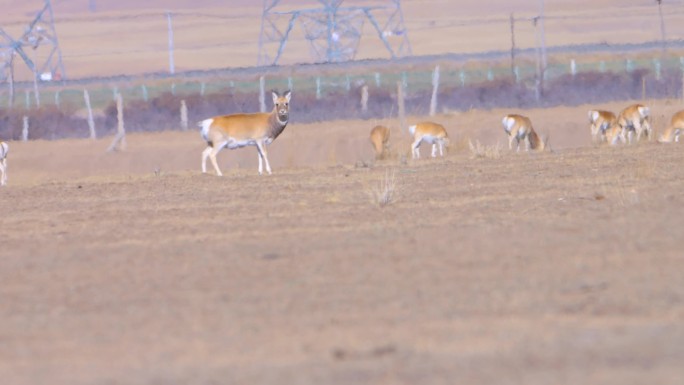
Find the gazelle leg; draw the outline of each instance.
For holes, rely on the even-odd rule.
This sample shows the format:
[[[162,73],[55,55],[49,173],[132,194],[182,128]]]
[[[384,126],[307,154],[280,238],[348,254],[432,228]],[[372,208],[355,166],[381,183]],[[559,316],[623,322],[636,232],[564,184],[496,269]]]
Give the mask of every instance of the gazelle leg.
[[[437,144],[435,143],[433,143],[432,146],[431,157],[436,157],[437,148]]]
[[[202,173],[206,173],[206,161],[210,154],[213,149],[211,146],[209,146],[203,151],[202,156],[202,163],[201,167]]]
[[[439,141],[439,152],[441,157],[445,156],[444,155],[444,143],[443,141]]]
[[[2,174],[0,177],[0,185],[4,186],[5,184],[6,186],[7,176],[6,171],[7,165],[6,158],[1,160],[0,161],[0,173]]]
[[[263,168],[263,163],[261,151],[259,149],[257,145],[258,164],[258,171],[261,176]]]
[[[638,121],[637,120],[634,124],[634,130],[636,134],[636,141],[639,142],[642,135],[643,129],[643,128],[640,122]]]
[[[265,163],[268,174],[271,175],[272,173],[269,162],[267,156],[267,152],[264,143],[259,141],[256,143],[258,151],[260,155],[260,159],[261,157]],[[261,175],[263,170],[262,168],[262,164],[260,161],[259,174]]]
[[[415,140],[412,145],[412,158],[415,159],[420,158],[420,151],[419,147],[421,142],[421,140]]]
[[[216,147],[212,148],[209,154],[209,157],[215,170],[217,175],[219,176],[223,176],[223,175],[218,166],[216,157],[218,153],[223,147],[221,145],[220,147]]]
[[[509,135],[509,150],[513,151],[512,150],[512,144],[514,139],[518,139],[512,135]]]

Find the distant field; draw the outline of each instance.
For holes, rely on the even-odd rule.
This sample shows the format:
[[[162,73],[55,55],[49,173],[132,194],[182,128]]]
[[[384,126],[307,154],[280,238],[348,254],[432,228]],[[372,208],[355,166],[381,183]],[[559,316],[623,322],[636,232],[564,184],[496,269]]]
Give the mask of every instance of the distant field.
[[[256,64],[262,3],[244,1],[228,6],[221,2],[205,0],[194,2],[136,2],[125,0],[115,6],[98,1],[97,12],[89,13],[87,1],[56,1],[54,6],[58,32],[68,76],[73,78],[104,75],[135,74],[168,70],[168,46],[166,10],[174,11],[175,64],[178,71],[186,70],[252,66]],[[535,47],[534,28],[530,19],[538,13],[538,3],[523,0],[459,4],[445,0],[403,0],[404,21],[409,30],[414,55],[425,55],[452,52],[466,53],[510,49],[510,29],[508,18],[513,11],[519,19],[516,26],[516,43],[519,48]],[[591,43],[635,43],[658,40],[660,35],[658,14],[654,2],[606,0],[596,2],[585,0],[547,2],[546,41],[548,46]],[[0,17],[0,25],[13,35],[18,35],[30,18],[30,14],[41,7],[39,1],[5,1],[0,2],[6,11]],[[282,64],[309,61],[308,48],[299,29],[295,27]],[[676,4],[664,3],[668,38],[677,39],[684,34],[684,14]],[[384,49],[367,24],[366,35],[359,49],[359,58],[386,57]]]

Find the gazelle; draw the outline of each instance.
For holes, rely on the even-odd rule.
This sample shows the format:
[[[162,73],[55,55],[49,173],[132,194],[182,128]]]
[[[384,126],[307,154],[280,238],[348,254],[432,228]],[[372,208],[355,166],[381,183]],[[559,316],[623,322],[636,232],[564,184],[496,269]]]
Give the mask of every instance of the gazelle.
[[[272,91],[272,95],[274,106],[273,110],[269,113],[238,114],[219,116],[204,120],[199,123],[203,139],[207,142],[208,146],[202,153],[202,172],[206,174],[206,161],[209,157],[218,176],[223,176],[217,164],[216,156],[222,148],[234,149],[252,145],[257,147],[259,163],[258,170],[260,176],[263,172],[263,163],[265,163],[268,174],[272,174],[267,155],[266,146],[274,141],[283,131],[288,123],[289,115],[289,104],[291,97],[291,93],[288,89],[281,97],[277,91]]]
[[[388,143],[390,135],[390,130],[388,127],[377,125],[371,130],[370,135],[370,141],[375,151],[376,159],[380,159],[384,158],[387,152]]]
[[[682,131],[684,131],[684,110],[682,110],[677,112],[672,116],[670,124],[663,133],[660,137],[658,141],[662,143],[673,142],[671,141],[677,142],[679,141],[679,137]]]
[[[0,141],[0,173],[2,174],[0,177],[0,185],[5,186],[7,183],[7,158],[9,147],[6,142]]]
[[[646,106],[639,104],[634,104],[621,111],[617,118],[617,123],[620,127],[622,140],[630,144],[632,143],[632,138],[634,132],[638,142],[644,133],[649,139],[651,136],[651,129],[649,121],[650,110]]]
[[[612,130],[614,126],[617,126],[617,118],[615,114],[609,111],[601,110],[589,110],[588,114],[592,139],[596,143],[601,143],[607,141],[607,131]],[[615,144],[612,141],[611,144]]]
[[[440,156],[444,156],[444,148],[449,146],[449,139],[445,127],[439,124],[432,122],[422,122],[415,125],[409,126],[409,132],[414,138],[412,145],[412,158],[415,159],[420,158],[420,151],[419,147],[422,142],[425,142],[432,145],[431,157],[436,157],[437,149],[439,147]]]
[[[509,137],[509,149],[512,150],[512,144],[515,139],[517,143],[517,147],[516,151],[520,151],[520,141],[525,141],[527,151],[531,150],[544,150],[545,144],[541,140],[536,132],[533,128],[531,121],[528,117],[516,114],[508,114],[501,120],[505,131]]]

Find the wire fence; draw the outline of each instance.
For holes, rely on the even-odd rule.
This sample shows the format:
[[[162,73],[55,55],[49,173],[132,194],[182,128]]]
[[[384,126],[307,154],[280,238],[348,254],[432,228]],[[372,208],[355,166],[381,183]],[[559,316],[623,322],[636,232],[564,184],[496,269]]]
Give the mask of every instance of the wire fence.
[[[510,62],[500,61],[449,63],[437,58],[419,68],[388,64],[388,67],[365,71],[354,69],[346,72],[344,65],[315,74],[292,75],[286,70],[265,77],[266,89],[295,90],[300,94],[312,94],[318,99],[334,94],[355,92],[362,85],[392,93],[397,82],[401,82],[406,90],[406,94],[421,93],[431,90],[434,66],[439,64],[441,68],[441,86],[446,87],[465,87],[493,82],[508,81],[527,87],[533,87],[537,81],[538,69],[529,57],[517,59],[519,64],[511,66]],[[205,76],[157,78],[131,79],[86,83],[40,83],[36,86],[26,82],[17,84],[14,100],[10,100],[10,93],[7,86],[0,89],[0,108],[29,110],[41,106],[53,105],[59,108],[77,109],[83,106],[83,90],[88,89],[93,109],[103,110],[115,100],[117,94],[121,94],[126,101],[139,101],[148,102],[168,93],[175,96],[199,94],[201,96],[224,93],[255,94],[259,92],[258,76],[235,75],[234,80],[228,72],[217,76],[207,72]],[[661,80],[665,73],[684,71],[684,56],[663,56],[654,51],[651,55],[644,55],[632,58],[617,58],[598,60],[581,56],[577,59],[568,58],[563,61],[552,59],[548,64],[543,76],[547,82],[569,75],[573,77],[583,73],[605,73],[624,74],[639,71],[651,74],[654,80]],[[258,107],[256,98],[253,104]],[[680,95],[668,95],[675,98]]]

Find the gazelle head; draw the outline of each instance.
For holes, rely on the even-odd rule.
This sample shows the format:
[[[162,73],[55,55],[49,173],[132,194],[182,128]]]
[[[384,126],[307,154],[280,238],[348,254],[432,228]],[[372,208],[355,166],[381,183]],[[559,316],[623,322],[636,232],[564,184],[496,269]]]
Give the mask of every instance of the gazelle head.
[[[289,90],[285,91],[281,97],[277,91],[273,90],[272,95],[275,111],[276,109],[277,116],[280,123],[285,124],[288,122],[289,114],[289,104],[291,96],[291,91]]]

